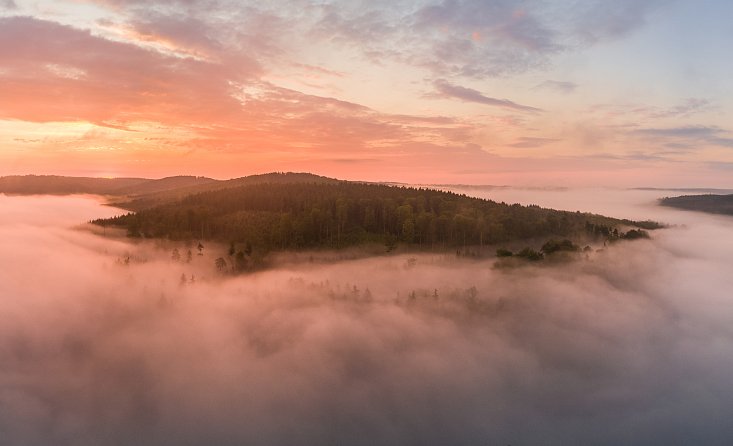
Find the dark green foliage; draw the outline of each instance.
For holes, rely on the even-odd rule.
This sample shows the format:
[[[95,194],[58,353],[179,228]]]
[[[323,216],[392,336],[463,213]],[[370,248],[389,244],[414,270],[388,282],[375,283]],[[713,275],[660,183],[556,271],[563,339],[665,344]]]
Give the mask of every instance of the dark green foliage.
[[[505,248],[500,248],[496,250],[496,256],[500,258],[506,257],[510,257],[514,256],[512,251]]]
[[[633,240],[645,238],[650,238],[648,232],[642,229],[631,229],[625,233],[619,232],[617,228],[609,227],[611,226],[586,223],[586,233],[597,238],[602,238],[607,241],[611,242],[615,242],[619,240]],[[646,221],[641,223],[646,227],[649,226]]]
[[[230,256],[234,246],[247,257],[258,258],[272,250],[312,248],[338,248],[368,243],[383,244],[389,252],[400,242],[419,249],[443,249],[462,248],[544,236],[569,236],[582,232],[584,228],[618,224],[619,221],[597,215],[553,210],[532,206],[511,205],[435,190],[346,182],[332,183],[264,183],[206,192],[188,196],[178,201],[105,220],[97,220],[96,224],[113,224],[126,227],[130,236],[163,237],[174,239],[213,239],[230,244]]]
[[[545,254],[551,254],[557,252],[576,252],[581,249],[576,245],[569,239],[559,240],[551,239],[542,246],[541,251]]]
[[[658,222],[649,220],[641,221],[633,221],[625,219],[621,222],[629,226],[635,226],[642,229],[650,230],[661,229],[667,227],[667,226]]]
[[[218,271],[222,273],[226,271],[227,264],[224,258],[218,257],[215,261],[215,265]]]
[[[526,247],[517,253],[515,256],[521,258],[532,261],[539,261],[544,259],[544,255],[542,253],[528,247]]]
[[[646,238],[646,239],[650,238],[648,233],[645,231],[640,229],[636,230],[633,229],[626,232],[626,233],[621,236],[621,238],[628,240],[633,240]]]

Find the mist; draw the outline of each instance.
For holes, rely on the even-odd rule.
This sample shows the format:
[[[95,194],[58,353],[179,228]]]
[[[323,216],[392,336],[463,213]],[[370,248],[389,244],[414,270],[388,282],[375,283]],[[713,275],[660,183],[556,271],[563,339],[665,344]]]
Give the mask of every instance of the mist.
[[[213,264],[226,248],[208,244],[189,261],[171,259],[171,249],[188,250],[182,243],[129,240],[95,234],[83,222],[120,212],[91,197],[0,197],[0,438],[3,445],[191,444],[312,445],[579,444],[728,444],[733,432],[728,415],[733,408],[733,307],[730,302],[733,285],[733,219],[656,207],[654,202],[664,191],[574,190],[498,190],[466,192],[496,200],[604,213],[613,217],[660,220],[672,226],[652,233],[652,239],[620,243],[572,263],[495,269],[493,260],[465,260],[446,255],[394,255],[329,263],[300,262],[238,277],[220,276]]]

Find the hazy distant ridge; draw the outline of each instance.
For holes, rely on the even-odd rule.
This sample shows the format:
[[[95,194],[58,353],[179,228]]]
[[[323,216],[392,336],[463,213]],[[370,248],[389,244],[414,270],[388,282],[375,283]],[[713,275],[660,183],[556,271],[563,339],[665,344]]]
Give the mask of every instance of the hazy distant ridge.
[[[680,209],[704,212],[716,214],[733,215],[733,194],[725,195],[705,194],[707,195],[687,195],[675,197],[668,197],[660,199],[660,204],[664,206],[672,207]]]
[[[214,183],[219,181],[210,178],[190,176],[177,176],[158,179],[134,178],[110,178],[76,177],[46,175],[0,176],[0,193],[23,195],[48,194],[56,195],[71,194],[89,194],[126,196],[131,195],[143,195],[162,192],[174,189]]]

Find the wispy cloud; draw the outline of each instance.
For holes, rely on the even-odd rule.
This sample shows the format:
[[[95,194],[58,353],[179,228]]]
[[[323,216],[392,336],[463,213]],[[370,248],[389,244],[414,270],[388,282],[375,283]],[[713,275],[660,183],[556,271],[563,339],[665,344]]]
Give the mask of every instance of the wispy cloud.
[[[730,132],[726,130],[716,127],[700,126],[683,126],[681,127],[657,128],[645,128],[636,130],[632,133],[646,137],[672,139],[679,139],[704,143],[720,146],[733,148],[733,138],[730,137]]]
[[[578,88],[577,84],[572,82],[566,81],[547,80],[533,87],[533,90],[547,90],[554,91],[566,94],[572,93]]]
[[[568,29],[572,30],[572,34],[586,44],[592,44],[603,41],[613,40],[627,35],[646,25],[647,17],[662,8],[672,3],[675,0],[616,0],[612,2],[604,1],[593,1],[569,3],[565,5]]]
[[[653,136],[672,137],[695,138],[708,138],[718,134],[722,131],[716,127],[694,126],[689,126],[685,127],[657,128],[647,128],[636,130],[635,133],[643,135]]]
[[[559,141],[558,139],[549,138],[531,137],[520,137],[515,143],[509,144],[510,147],[521,148],[535,148],[544,146]]]
[[[506,99],[499,99],[487,96],[476,90],[452,84],[443,79],[439,79],[434,82],[437,97],[459,99],[459,100],[493,106],[511,110],[525,112],[541,112],[542,110],[534,107],[518,104]]]
[[[711,101],[707,99],[697,98],[687,98],[680,104],[665,109],[657,110],[650,112],[651,117],[656,118],[668,118],[685,117],[711,109],[713,106]]]

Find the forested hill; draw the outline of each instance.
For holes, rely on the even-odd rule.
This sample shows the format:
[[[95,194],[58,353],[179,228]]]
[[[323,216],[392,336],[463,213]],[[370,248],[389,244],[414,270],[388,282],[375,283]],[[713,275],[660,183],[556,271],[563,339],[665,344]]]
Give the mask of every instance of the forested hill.
[[[727,195],[721,195],[708,194],[704,195],[687,195],[675,197],[668,197],[660,200],[660,205],[676,208],[718,214],[733,215],[733,194]]]
[[[608,228],[636,223],[585,213],[560,211],[531,206],[511,205],[435,190],[346,182],[266,182],[194,194],[180,200],[114,218],[94,221],[98,224],[122,226],[132,237],[162,237],[174,239],[208,239],[245,246],[260,252],[275,250],[328,247],[337,248],[373,242],[393,246],[398,242],[422,248],[446,248],[482,245],[536,237],[567,236],[585,232],[590,228]]]

